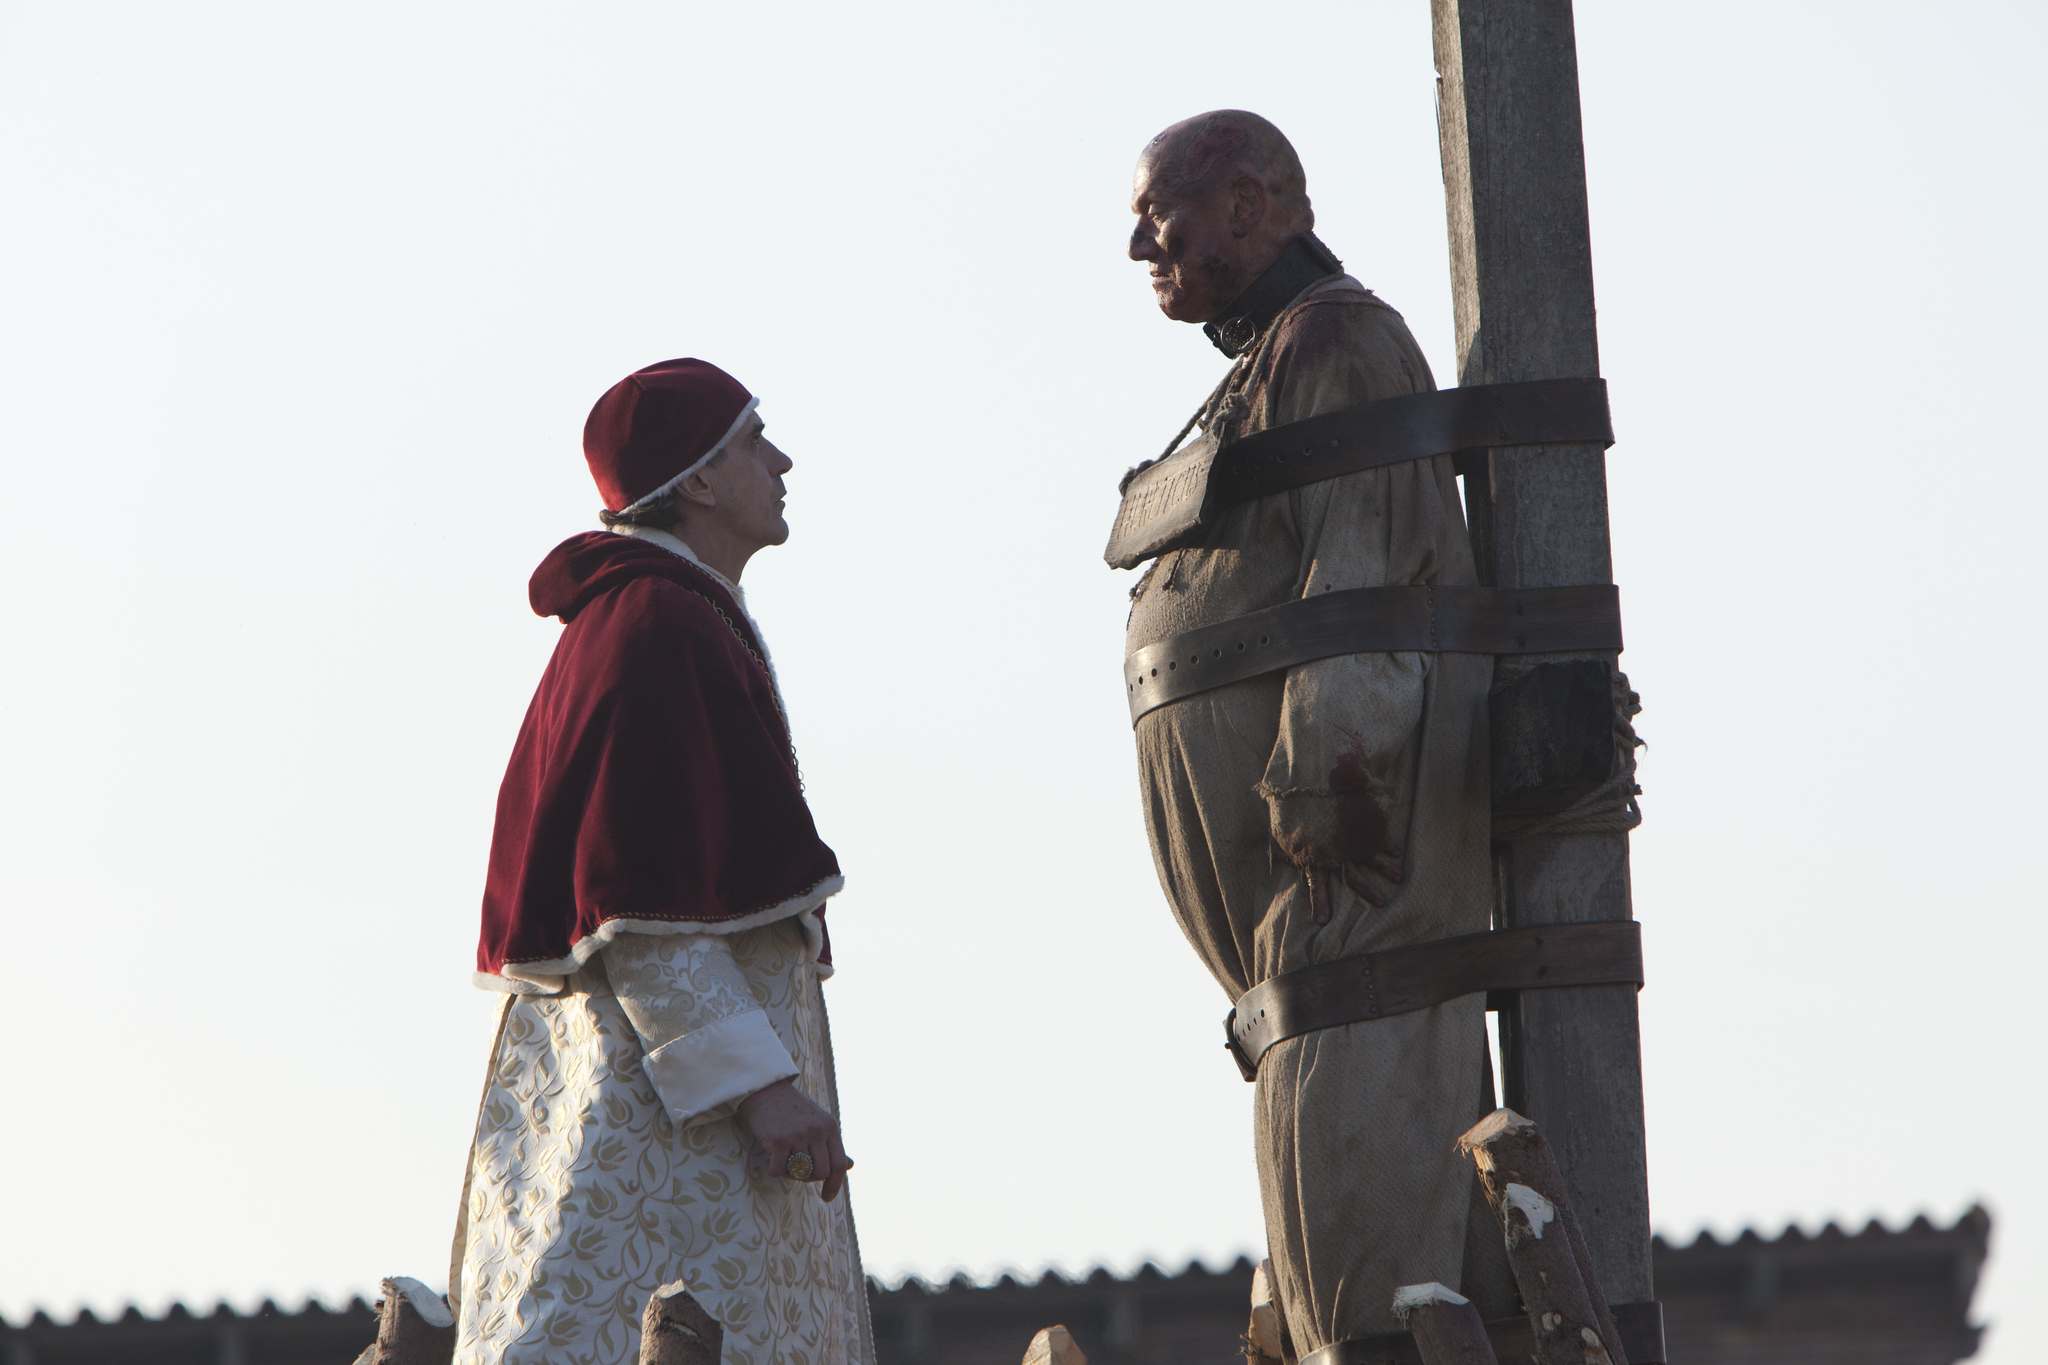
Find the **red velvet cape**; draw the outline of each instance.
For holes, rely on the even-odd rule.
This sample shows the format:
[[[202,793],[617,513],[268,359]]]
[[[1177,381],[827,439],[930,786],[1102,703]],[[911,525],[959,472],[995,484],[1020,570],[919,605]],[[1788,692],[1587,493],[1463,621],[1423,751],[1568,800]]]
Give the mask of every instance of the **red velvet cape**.
[[[547,556],[530,580],[530,599],[536,614],[559,616],[566,626],[524,719],[498,798],[478,953],[479,976],[568,974],[619,930],[676,931],[699,925],[731,931],[811,909],[841,885],[835,854],[820,840],[803,795],[765,652],[735,597],[700,567],[651,542],[593,531],[567,539]]]

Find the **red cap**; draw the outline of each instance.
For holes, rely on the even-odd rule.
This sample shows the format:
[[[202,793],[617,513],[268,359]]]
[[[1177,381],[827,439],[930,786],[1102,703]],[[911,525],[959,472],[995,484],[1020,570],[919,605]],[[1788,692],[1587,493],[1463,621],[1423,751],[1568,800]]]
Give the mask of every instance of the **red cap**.
[[[594,406],[586,422],[583,439],[585,457],[608,511],[616,512],[667,490],[724,448],[758,401],[736,380],[712,364],[692,357],[665,361],[637,371],[608,390]]]

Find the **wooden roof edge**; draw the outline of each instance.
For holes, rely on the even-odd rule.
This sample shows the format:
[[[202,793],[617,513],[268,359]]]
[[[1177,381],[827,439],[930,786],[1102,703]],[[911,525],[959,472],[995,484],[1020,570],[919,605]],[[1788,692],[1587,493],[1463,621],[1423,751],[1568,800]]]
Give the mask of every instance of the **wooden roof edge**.
[[[867,1278],[871,1291],[888,1297],[933,1295],[952,1293],[1009,1293],[1061,1287],[1072,1288],[1114,1286],[1144,1287],[1194,1285],[1215,1279],[1250,1275],[1257,1266],[1248,1253],[1242,1252],[1214,1269],[1200,1257],[1189,1258],[1176,1273],[1163,1270],[1157,1258],[1143,1258],[1125,1275],[1099,1264],[1077,1271],[1055,1263],[1034,1273],[1011,1267],[985,1279],[958,1268],[941,1279],[912,1272],[904,1273],[892,1281],[871,1273]]]
[[[1675,1245],[1659,1234],[1652,1240],[1656,1257],[1681,1261],[1723,1253],[1807,1252],[1824,1247],[1853,1246],[1875,1252],[1936,1249],[1945,1244],[1976,1267],[1988,1253],[1992,1216],[1980,1203],[1967,1210],[1945,1229],[1932,1224],[1923,1213],[1895,1232],[1873,1218],[1856,1234],[1845,1233],[1832,1221],[1810,1237],[1796,1224],[1787,1224],[1775,1238],[1765,1239],[1749,1228],[1725,1244],[1704,1228],[1687,1245]],[[1055,1263],[1034,1274],[1011,1267],[983,1281],[961,1269],[937,1281],[914,1272],[899,1275],[892,1284],[880,1276],[868,1275],[870,1290],[892,1300],[951,1294],[1008,1294],[1060,1288],[1194,1288],[1211,1279],[1250,1275],[1256,1264],[1248,1253],[1241,1253],[1215,1270],[1199,1257],[1188,1259],[1178,1272],[1169,1274],[1152,1258],[1143,1259],[1126,1275],[1097,1264],[1075,1273]],[[131,1302],[103,1319],[88,1305],[80,1305],[70,1323],[61,1324],[39,1307],[22,1324],[0,1317],[0,1332],[38,1331],[61,1326],[90,1329],[157,1323],[247,1322],[368,1315],[375,1295],[352,1290],[345,1297],[308,1295],[297,1310],[286,1311],[269,1298],[245,1314],[223,1299],[205,1314],[173,1301],[158,1316],[147,1315]]]
[[[1980,1202],[1967,1209],[1948,1227],[1938,1227],[1922,1212],[1896,1230],[1886,1227],[1881,1219],[1871,1217],[1859,1231],[1849,1234],[1831,1219],[1816,1233],[1809,1235],[1797,1223],[1788,1223],[1776,1237],[1765,1239],[1748,1227],[1727,1243],[1717,1239],[1709,1228],[1699,1230],[1690,1243],[1676,1244],[1659,1232],[1653,1238],[1653,1249],[1658,1256],[1677,1256],[1718,1251],[1794,1249],[1817,1245],[1849,1243],[1892,1246],[1952,1241],[1974,1250],[1980,1259],[1987,1253],[1993,1216]]]
[[[27,1320],[18,1323],[0,1315],[0,1334],[55,1329],[126,1329],[142,1326],[177,1325],[209,1325],[348,1317],[358,1315],[371,1316],[373,1296],[351,1291],[345,1298],[309,1293],[296,1309],[281,1308],[273,1297],[266,1296],[255,1308],[244,1313],[222,1298],[208,1311],[196,1311],[180,1299],[165,1306],[161,1313],[152,1315],[131,1302],[103,1317],[88,1303],[80,1303],[65,1322],[42,1307],[32,1309]]]

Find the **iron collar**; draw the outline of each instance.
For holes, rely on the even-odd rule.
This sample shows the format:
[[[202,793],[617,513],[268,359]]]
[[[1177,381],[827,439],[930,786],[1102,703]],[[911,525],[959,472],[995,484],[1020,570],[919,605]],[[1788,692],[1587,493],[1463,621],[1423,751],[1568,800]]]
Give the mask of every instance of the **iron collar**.
[[[1292,300],[1313,283],[1342,271],[1342,262],[1310,231],[1293,238],[1270,267],[1225,306],[1221,314],[1202,328],[1214,345],[1226,356],[1235,359],[1243,353]]]

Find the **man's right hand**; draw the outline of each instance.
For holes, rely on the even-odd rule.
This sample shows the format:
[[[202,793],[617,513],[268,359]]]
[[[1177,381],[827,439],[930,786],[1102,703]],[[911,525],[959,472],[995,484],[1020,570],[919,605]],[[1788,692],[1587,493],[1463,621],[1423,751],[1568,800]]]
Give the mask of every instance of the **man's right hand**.
[[[1327,788],[1321,791],[1262,788],[1269,803],[1272,839],[1306,877],[1315,923],[1329,923],[1333,884],[1339,881],[1375,908],[1385,908],[1404,875],[1402,847],[1392,833],[1385,791],[1362,752],[1341,754],[1329,775]]]
[[[790,1154],[800,1152],[810,1155],[814,1167],[808,1179],[821,1184],[820,1197],[828,1203],[837,1196],[853,1163],[843,1150],[839,1124],[833,1116],[797,1091],[792,1081],[785,1079],[765,1087],[741,1101],[738,1107],[739,1120],[757,1141],[765,1155],[756,1174],[785,1179]]]

